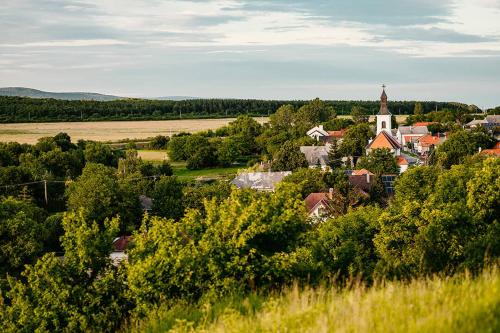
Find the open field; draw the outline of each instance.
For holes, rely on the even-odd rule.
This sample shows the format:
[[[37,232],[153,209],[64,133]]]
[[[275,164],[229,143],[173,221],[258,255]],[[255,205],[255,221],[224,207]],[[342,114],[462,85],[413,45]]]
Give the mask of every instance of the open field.
[[[245,165],[236,166],[232,166],[224,168],[220,167],[200,169],[201,170],[190,170],[186,168],[186,162],[172,162],[171,165],[173,170],[173,174],[181,179],[190,180],[192,179],[203,178],[211,179],[224,177],[227,176],[233,176],[237,174],[239,170],[245,168]]]
[[[150,150],[138,150],[138,157],[139,157],[144,160],[149,161],[159,161],[168,160],[168,156],[166,151]]]
[[[74,142],[80,139],[99,141],[109,141],[113,142],[126,139],[144,139],[160,135],[170,135],[182,132],[197,132],[211,129],[214,130],[223,126],[234,120],[234,118],[225,118],[223,119],[196,119],[176,120],[154,121],[116,121],[94,122],[66,122],[44,123],[22,123],[0,124],[0,142],[7,142],[12,141],[32,144],[36,143],[39,138],[47,136],[53,136],[60,132],[64,132],[69,134]],[[399,114],[396,118],[398,123],[404,122],[408,116]],[[259,123],[267,122],[269,118],[263,117],[256,118]],[[370,121],[374,121],[375,117],[370,115]],[[338,116],[348,118],[351,116]]]
[[[153,137],[157,135],[170,135],[181,132],[197,132],[211,129],[214,130],[223,126],[234,120],[234,118],[228,118],[224,119],[175,120],[157,121],[122,121],[90,122],[67,122],[45,123],[26,123],[0,124],[0,142],[7,142],[12,141],[31,144],[36,143],[39,138],[46,136],[53,136],[60,132],[64,132],[69,134],[74,142],[80,139],[99,141],[117,141],[125,139],[143,139]],[[255,118],[260,122],[267,121],[267,118]]]
[[[161,308],[150,314],[149,318],[142,321],[123,331],[138,332],[298,332],[466,332],[498,332],[500,328],[500,275],[497,268],[474,279],[465,274],[450,278],[435,278],[415,280],[410,283],[392,282],[367,289],[361,286],[340,290],[334,288],[302,289],[295,287],[275,295],[267,296],[251,294],[246,297],[237,296],[221,300],[215,304],[185,305],[180,304],[169,309]]]

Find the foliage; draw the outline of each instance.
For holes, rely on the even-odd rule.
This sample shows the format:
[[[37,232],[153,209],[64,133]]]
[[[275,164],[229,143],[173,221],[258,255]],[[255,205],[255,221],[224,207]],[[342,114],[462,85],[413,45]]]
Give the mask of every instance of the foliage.
[[[453,165],[462,163],[466,157],[477,153],[480,148],[485,149],[492,147],[495,142],[492,136],[481,130],[469,131],[462,130],[454,133],[442,144],[435,150],[435,157],[437,165],[444,168],[449,168]]]
[[[282,181],[284,183],[292,183],[298,185],[300,192],[301,196],[305,199],[310,193],[314,193],[321,192],[327,190],[328,186],[324,179],[324,175],[321,169],[315,168],[301,168],[298,169],[290,175],[286,176]]]
[[[388,148],[384,148],[382,149],[374,149],[369,152],[367,156],[362,156],[358,161],[356,168],[359,169],[366,169],[377,175],[388,174],[395,174],[399,173],[399,169],[397,165],[396,159]]]
[[[128,304],[123,297],[124,293],[124,286],[116,269],[110,263],[108,257],[113,239],[118,229],[119,221],[115,219],[106,221],[101,229],[96,223],[90,223],[80,214],[73,213],[65,216],[63,223],[65,233],[62,239],[65,254],[63,261],[52,253],[44,255],[34,266],[28,266],[19,280],[9,279],[10,288],[5,296],[5,301],[0,303],[0,317],[4,330],[8,332],[21,332],[45,331],[58,332],[115,331],[127,310]]]
[[[371,278],[378,259],[373,240],[378,231],[378,224],[377,220],[382,211],[379,207],[363,207],[349,212],[343,216],[328,220],[320,225],[309,237],[313,250],[314,256],[324,271],[325,276],[335,276],[344,279],[363,276],[366,280]]]
[[[308,163],[304,154],[300,151],[298,146],[297,146],[291,142],[285,142],[280,150],[275,153],[271,167],[272,171],[293,171],[297,169],[302,168],[308,167]]]
[[[145,217],[140,231],[134,235],[136,242],[135,246],[130,252],[130,263],[127,276],[131,296],[142,310],[150,304],[156,304],[160,301],[178,297],[198,298],[205,293],[220,294],[239,289],[248,290],[258,287],[270,286],[282,281],[290,281],[300,276],[300,267],[305,264],[299,259],[300,254],[294,252],[299,243],[299,236],[306,229],[304,208],[300,198],[296,195],[289,195],[296,190],[290,186],[272,194],[260,194],[250,191],[233,191],[230,198],[218,204],[213,200],[204,202],[206,216],[202,216],[198,211],[190,211],[178,223],[171,220]]]
[[[341,155],[337,139],[333,139],[330,146],[328,153],[328,155],[329,167],[333,170],[340,168],[343,164],[342,159],[342,155]]]
[[[204,211],[204,200],[209,200],[215,199],[216,202],[219,203],[226,199],[230,196],[232,188],[230,183],[225,181],[217,181],[210,184],[200,184],[198,183],[183,187],[182,206],[186,209],[195,209],[199,210],[203,215]]]
[[[86,163],[97,163],[102,164],[108,166],[115,166],[116,168],[118,162],[118,158],[109,146],[100,142],[87,142],[85,146],[84,154]]]
[[[176,177],[170,177],[162,177],[155,183],[152,197],[153,201],[153,210],[155,214],[163,217],[177,219],[182,216],[184,211],[182,203],[183,195],[183,187]]]
[[[50,231],[44,226],[45,212],[29,201],[23,201],[9,197],[0,200],[0,279],[8,273],[11,275],[16,275],[21,271],[25,264],[31,263],[37,256],[44,252],[44,243],[48,237]]]
[[[101,224],[105,219],[120,215],[122,223],[122,230],[137,224],[140,220],[141,210],[138,195],[132,192],[125,182],[119,182],[116,173],[115,169],[99,164],[90,163],[86,165],[80,177],[67,188],[67,203],[69,211],[76,211],[83,210],[83,216],[90,221],[96,221]]]
[[[373,137],[373,133],[369,125],[365,123],[361,123],[348,128],[346,132],[343,137],[342,143],[340,145],[339,150],[343,157],[347,157],[347,156],[351,157],[355,160],[361,156],[365,156],[365,149],[368,144],[368,140]]]
[[[168,143],[170,138],[166,136],[160,135],[156,135],[149,143],[149,149],[156,150],[160,150],[167,149]]]

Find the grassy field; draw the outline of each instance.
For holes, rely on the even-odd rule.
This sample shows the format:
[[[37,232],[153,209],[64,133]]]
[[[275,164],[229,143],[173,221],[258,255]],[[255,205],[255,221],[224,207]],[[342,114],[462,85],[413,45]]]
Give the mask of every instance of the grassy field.
[[[170,135],[181,132],[197,132],[211,129],[214,130],[223,126],[234,120],[234,118],[229,118],[225,119],[173,120],[159,121],[116,121],[94,122],[78,122],[32,123],[0,124],[0,142],[6,142],[13,141],[21,143],[36,143],[39,138],[46,136],[53,136],[60,132],[64,132],[69,134],[74,142],[80,139],[100,141],[110,141],[114,142],[126,139],[143,139],[153,137],[157,135]],[[260,122],[266,122],[267,118],[260,117],[255,119]]]
[[[152,150],[138,150],[138,157],[139,157],[144,160],[149,161],[159,161],[168,160],[168,156],[166,151]]]
[[[218,167],[216,168],[209,168],[198,170],[190,170],[186,168],[186,162],[172,162],[173,174],[181,179],[195,179],[200,178],[213,179],[225,177],[230,177],[236,175],[239,170],[244,168],[244,165],[240,166],[233,166],[225,168]]]
[[[497,268],[486,272],[474,279],[467,275],[462,275],[451,278],[436,278],[414,281],[410,283],[392,282],[367,289],[361,286],[342,290],[322,288],[300,290],[296,286],[273,296],[264,297],[258,295],[229,299],[213,304],[203,304],[197,307],[179,304],[170,309],[162,308],[152,312],[147,319],[128,327],[125,331],[140,332],[312,332],[481,332],[500,332],[500,275]]]

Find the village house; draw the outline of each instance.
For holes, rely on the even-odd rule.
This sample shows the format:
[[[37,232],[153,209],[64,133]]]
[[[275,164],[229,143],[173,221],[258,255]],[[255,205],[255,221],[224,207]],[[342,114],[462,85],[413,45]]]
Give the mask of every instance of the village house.
[[[397,132],[397,139],[400,144],[403,148],[407,148],[409,143],[415,144],[419,138],[420,138],[430,133],[429,132],[427,126],[418,126],[415,125],[411,126],[399,126]]]
[[[292,171],[278,172],[243,172],[231,181],[231,184],[235,185],[238,189],[253,189],[259,191],[266,191],[270,192],[275,190],[275,186],[280,182],[287,176],[292,174]]]
[[[320,168],[324,170],[328,167],[329,161],[328,156],[328,152],[330,148],[330,144],[323,146],[300,146],[300,150],[305,156],[310,168],[322,167]]]
[[[328,193],[312,193],[307,196],[305,200],[305,203],[308,214],[309,219],[317,221],[323,220],[329,216],[332,208],[333,190],[331,187]]]
[[[428,134],[424,136],[420,138],[419,138],[415,144],[415,148],[418,153],[421,154],[427,154],[433,149],[440,145],[446,140],[446,136],[434,136],[430,134]]]
[[[309,130],[306,134],[313,139],[319,142],[331,143],[333,140],[337,140],[340,143],[344,135],[346,130],[344,129],[337,131],[326,131],[323,126],[324,125],[319,125]]]
[[[486,119],[479,119],[477,120],[475,119],[465,125],[466,128],[475,128],[480,126],[483,127],[488,130],[491,131],[496,127],[500,127],[500,115],[489,115],[484,118]]]
[[[496,157],[500,157],[500,141],[498,141],[493,148],[481,150],[480,154],[483,155],[493,156]]]

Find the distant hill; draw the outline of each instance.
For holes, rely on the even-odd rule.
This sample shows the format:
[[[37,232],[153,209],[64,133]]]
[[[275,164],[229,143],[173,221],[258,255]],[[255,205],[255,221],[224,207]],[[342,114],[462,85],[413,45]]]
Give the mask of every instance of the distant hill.
[[[53,92],[48,92],[29,88],[21,87],[6,87],[4,88],[0,88],[0,96],[16,96],[20,97],[41,98],[51,98],[61,100],[85,100],[106,101],[110,101],[114,100],[123,99],[123,97],[101,94],[97,93],[81,92],[63,92],[59,93]]]
[[[110,101],[129,98],[127,97],[121,97],[117,96],[86,92],[48,92],[30,88],[20,87],[6,87],[4,88],[0,88],[0,96],[14,96],[18,97],[41,98],[50,98],[60,100],[83,100],[106,101]],[[182,96],[164,96],[166,97],[148,98],[141,98],[141,99],[164,100],[171,100],[176,101],[197,99],[196,97]]]

